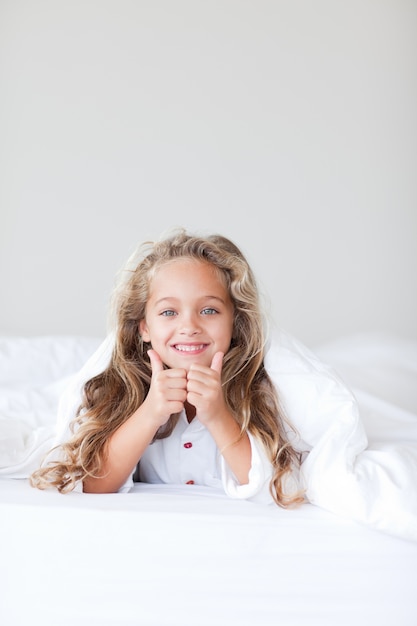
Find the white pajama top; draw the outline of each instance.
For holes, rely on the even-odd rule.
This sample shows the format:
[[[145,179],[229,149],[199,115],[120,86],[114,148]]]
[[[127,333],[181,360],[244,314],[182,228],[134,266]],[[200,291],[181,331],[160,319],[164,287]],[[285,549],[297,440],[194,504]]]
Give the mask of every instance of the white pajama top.
[[[243,485],[239,483],[220,453],[213,438],[208,430],[196,417],[189,423],[183,410],[171,435],[163,439],[157,439],[147,447],[139,462],[139,481],[146,483],[155,483],[200,485],[221,488],[232,498],[249,499],[267,503],[272,502],[272,498],[269,492],[269,485],[272,475],[272,466],[262,446],[253,436],[249,434],[251,446],[252,459],[248,483]],[[123,486],[120,491],[127,491],[133,486],[133,475]]]

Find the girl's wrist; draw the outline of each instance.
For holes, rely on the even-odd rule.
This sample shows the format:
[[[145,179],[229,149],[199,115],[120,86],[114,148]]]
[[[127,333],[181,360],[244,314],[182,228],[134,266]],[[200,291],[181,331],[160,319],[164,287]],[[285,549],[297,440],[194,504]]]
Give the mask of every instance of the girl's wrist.
[[[155,432],[169,420],[170,415],[166,416],[162,416],[153,410],[152,409],[152,405],[148,406],[145,400],[140,407],[139,406],[134,415],[136,416],[137,420],[147,427],[153,428]]]
[[[237,444],[241,441],[244,434],[242,431],[240,434],[235,440],[231,441],[223,446],[220,450],[219,448],[219,454],[221,455],[228,450],[228,449]]]
[[[224,414],[219,415],[206,425],[214,439],[221,454],[240,442],[244,434],[242,431],[240,426],[236,420],[230,412],[226,411]]]

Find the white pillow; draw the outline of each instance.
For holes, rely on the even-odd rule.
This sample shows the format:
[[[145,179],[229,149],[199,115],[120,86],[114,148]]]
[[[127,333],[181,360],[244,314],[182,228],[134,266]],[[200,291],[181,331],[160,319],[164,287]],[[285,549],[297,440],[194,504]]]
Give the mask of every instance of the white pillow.
[[[0,385],[5,387],[34,388],[40,385],[48,384],[77,372],[96,349],[102,340],[98,338],[75,336],[52,336],[22,337],[0,337]]]

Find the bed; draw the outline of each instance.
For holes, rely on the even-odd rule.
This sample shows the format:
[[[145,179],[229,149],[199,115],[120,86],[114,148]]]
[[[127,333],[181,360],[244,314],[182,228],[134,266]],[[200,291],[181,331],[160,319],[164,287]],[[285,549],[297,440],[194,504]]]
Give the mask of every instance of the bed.
[[[82,379],[85,363],[101,363],[112,346],[107,337],[0,337],[0,513],[1,535],[0,624],[4,626],[74,626],[186,626],[190,625],[323,626],[416,626],[417,620],[417,341],[373,333],[345,337],[311,351],[286,332],[273,332],[266,359],[267,369],[276,384],[286,410],[309,450],[303,469],[309,502],[294,510],[227,498],[221,491],[196,485],[160,485],[138,484],[128,493],[101,495],[36,490],[29,486],[28,475],[56,439],[67,390]]]

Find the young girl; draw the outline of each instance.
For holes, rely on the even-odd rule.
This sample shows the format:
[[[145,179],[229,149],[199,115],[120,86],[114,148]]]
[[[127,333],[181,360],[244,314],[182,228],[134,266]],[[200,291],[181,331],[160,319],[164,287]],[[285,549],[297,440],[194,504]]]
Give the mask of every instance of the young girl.
[[[151,483],[186,483],[221,487],[232,497],[273,500],[284,508],[302,501],[302,495],[292,486],[300,464],[299,455],[290,444],[275,389],[264,367],[265,336],[256,283],[252,271],[240,250],[227,238],[217,235],[202,238],[181,231],[169,238],[157,242],[141,251],[140,259],[116,291],[115,306],[116,317],[114,345],[108,367],[85,383],[79,409],[71,426],[72,436],[58,447],[58,457],[33,473],[30,483],[38,488],[55,487],[62,492],[70,491],[81,481],[84,492],[106,493],[127,490],[134,480]]]

